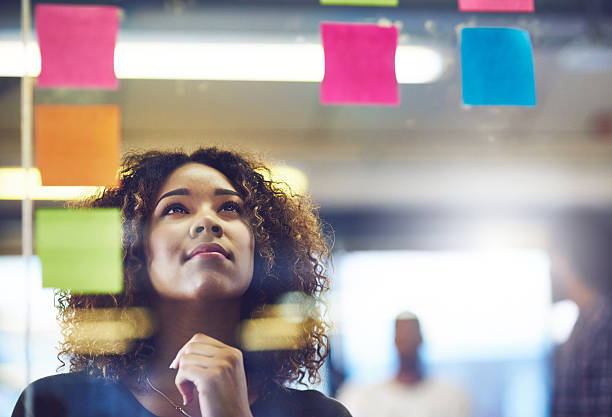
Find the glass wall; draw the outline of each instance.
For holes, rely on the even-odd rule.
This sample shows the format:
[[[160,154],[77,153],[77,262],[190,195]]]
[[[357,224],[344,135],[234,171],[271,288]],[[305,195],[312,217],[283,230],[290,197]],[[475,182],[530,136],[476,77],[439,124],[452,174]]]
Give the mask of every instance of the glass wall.
[[[97,179],[60,185],[65,179],[93,173],[104,155],[114,162],[102,166],[115,177],[121,157],[131,152],[220,146],[261,155],[272,169],[272,180],[287,182],[293,191],[310,196],[323,220],[323,235],[334,246],[325,314],[330,321],[329,348],[320,383],[290,384],[299,389],[310,387],[342,400],[355,417],[368,417],[341,392],[372,393],[405,376],[395,340],[397,314],[409,311],[419,319],[422,339],[416,362],[400,402],[409,398],[420,381],[445,381],[464,394],[472,417],[544,417],[554,409],[555,354],[570,338],[579,314],[584,315],[583,297],[556,294],[557,259],[551,248],[561,246],[573,253],[581,252],[553,235],[556,218],[569,213],[577,218],[598,221],[604,237],[589,247],[606,248],[612,201],[612,5],[602,1],[535,0],[535,11],[470,10],[469,0],[400,0],[397,7],[325,5],[313,0],[247,0],[69,1],[7,3],[0,6],[0,414],[9,416],[24,387],[41,377],[69,371],[69,357],[58,355],[63,338],[58,321],[58,285],[42,282],[45,267],[38,240],[39,212],[68,207],[105,184]],[[112,67],[93,84],[60,85],[40,71],[44,29],[39,12],[47,6],[108,6],[116,15],[116,45],[111,45]],[[330,24],[367,24],[393,40],[379,49],[357,45],[352,52],[364,54],[363,79],[334,99],[332,62],[352,45],[331,52],[321,33]],[[502,76],[481,87],[481,96],[469,96],[468,56],[485,59],[471,81],[478,84],[490,70],[507,71],[517,63],[493,52],[530,52],[518,62],[533,71],[533,85],[514,87]],[[465,46],[464,30],[497,28],[518,43]],[[336,82],[342,87],[361,61],[353,59]],[[596,286],[587,299],[601,299],[606,291]],[[509,102],[524,94],[536,102]],[[59,175],[49,183],[49,168]],[[90,241],[102,240],[101,234],[92,233]],[[75,39],[67,37],[65,52]],[[68,227],[58,237],[70,236]]]

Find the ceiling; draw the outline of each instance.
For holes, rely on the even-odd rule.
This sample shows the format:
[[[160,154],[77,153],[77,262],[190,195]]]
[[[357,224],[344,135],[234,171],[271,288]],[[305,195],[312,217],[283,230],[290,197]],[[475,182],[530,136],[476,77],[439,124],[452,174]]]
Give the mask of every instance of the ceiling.
[[[536,14],[463,14],[456,12],[456,1],[400,1],[400,8],[321,7],[309,1],[199,2],[195,1],[105,2],[125,9],[120,38],[134,35],[155,37],[190,36],[204,40],[245,41],[319,42],[318,26],[321,21],[376,22],[385,19],[401,26],[400,45],[427,45],[444,55],[445,69],[441,79],[431,84],[401,85],[401,105],[397,107],[321,106],[318,83],[145,80],[122,80],[118,91],[108,92],[57,90],[35,90],[35,103],[117,103],[121,109],[123,150],[157,147],[194,147],[212,143],[252,150],[302,169],[310,179],[310,193],[333,223],[353,212],[355,221],[367,222],[376,211],[392,212],[414,218],[429,212],[460,213],[539,212],[567,207],[588,207],[603,210],[612,206],[612,134],[607,127],[612,114],[612,7],[609,1],[536,1]],[[535,108],[499,107],[467,107],[462,105],[457,30],[464,26],[510,26],[528,29],[533,39],[538,103]],[[19,105],[20,79],[0,78],[0,166],[20,165]],[[19,203],[0,201],[2,251],[12,251],[19,236]],[[6,4],[0,23],[0,38],[18,38],[19,10]]]

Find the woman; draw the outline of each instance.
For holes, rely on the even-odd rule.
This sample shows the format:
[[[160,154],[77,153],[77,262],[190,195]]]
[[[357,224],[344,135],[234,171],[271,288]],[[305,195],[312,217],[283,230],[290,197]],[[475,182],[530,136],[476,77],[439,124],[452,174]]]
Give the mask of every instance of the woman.
[[[14,409],[13,416],[274,416],[350,416],[343,406],[315,391],[298,391],[282,387],[289,382],[316,381],[327,352],[327,326],[317,308],[310,308],[299,323],[300,333],[290,337],[294,343],[276,350],[245,351],[241,346],[240,330],[247,322],[273,316],[274,306],[284,295],[299,293],[318,307],[321,294],[329,287],[325,267],[329,252],[321,231],[321,224],[309,200],[300,196],[288,195],[280,185],[263,178],[266,167],[236,153],[207,147],[189,155],[181,152],[151,152],[126,156],[120,184],[85,202],[82,207],[117,207],[121,209],[124,229],[124,291],[119,295],[87,295],[63,294],[60,298],[60,313],[65,337],[61,354],[70,358],[70,372],[41,379],[27,387]],[[73,336],[83,327],[83,312],[112,308],[121,309],[146,306],[154,316],[157,331],[150,337],[135,340],[125,351],[112,352],[83,348]]]

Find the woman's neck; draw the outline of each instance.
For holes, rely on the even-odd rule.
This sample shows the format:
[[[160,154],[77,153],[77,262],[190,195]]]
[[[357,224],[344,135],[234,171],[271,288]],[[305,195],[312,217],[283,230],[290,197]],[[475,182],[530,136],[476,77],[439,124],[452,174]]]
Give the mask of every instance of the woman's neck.
[[[240,322],[241,299],[237,299],[206,301],[198,301],[159,299],[154,305],[158,328],[156,339],[156,353],[149,364],[148,373],[151,377],[157,379],[160,384],[167,385],[173,385],[176,371],[168,368],[181,348],[197,333],[201,333],[216,339],[225,344],[236,347],[238,343],[238,334]]]
[[[148,382],[178,405],[182,402],[179,392],[175,384],[175,378],[177,371],[169,367],[179,351],[195,334],[201,333],[214,338],[225,344],[236,347],[238,343],[238,334],[240,322],[241,299],[217,301],[194,301],[159,299],[153,305],[157,319],[156,351],[146,367],[146,375]],[[155,415],[162,415],[168,411],[168,401],[149,388],[142,392],[142,384],[133,379],[128,383],[133,394],[142,405]],[[247,380],[249,403],[252,404],[258,397],[258,385],[255,381]],[[190,415],[200,416],[199,402],[197,398],[192,403],[185,407]]]

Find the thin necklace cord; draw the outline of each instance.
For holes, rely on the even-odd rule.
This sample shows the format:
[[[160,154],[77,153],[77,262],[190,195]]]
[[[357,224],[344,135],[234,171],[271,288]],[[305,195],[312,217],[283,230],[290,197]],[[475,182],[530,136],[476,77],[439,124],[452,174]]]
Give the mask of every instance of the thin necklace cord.
[[[179,412],[182,414],[187,417],[191,417],[184,409],[184,408],[177,404],[173,401],[160,390],[155,387],[150,381],[148,377],[146,375],[146,379],[148,386],[161,396],[168,402]]]

